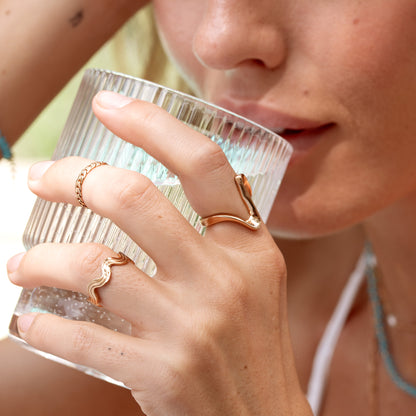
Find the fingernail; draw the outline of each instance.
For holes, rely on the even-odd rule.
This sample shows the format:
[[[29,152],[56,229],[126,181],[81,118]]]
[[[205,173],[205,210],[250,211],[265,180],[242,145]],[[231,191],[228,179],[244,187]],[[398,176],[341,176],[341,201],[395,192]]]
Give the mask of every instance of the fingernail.
[[[40,162],[33,164],[29,170],[29,181],[36,181],[40,179],[43,175],[49,168],[49,167],[56,162],[53,161],[42,161],[44,162]]]
[[[37,315],[36,313],[29,313],[31,314],[27,314],[21,315],[18,319],[17,323],[19,334],[21,335],[27,332],[31,326],[33,322],[33,321]]]
[[[11,274],[15,272],[18,268],[21,262],[21,261],[25,254],[25,252],[22,252],[10,258],[7,263],[7,270],[9,274]]]
[[[104,108],[109,109],[114,109],[121,108],[134,101],[134,99],[114,92],[106,91],[100,91],[96,96],[96,100],[97,104]]]

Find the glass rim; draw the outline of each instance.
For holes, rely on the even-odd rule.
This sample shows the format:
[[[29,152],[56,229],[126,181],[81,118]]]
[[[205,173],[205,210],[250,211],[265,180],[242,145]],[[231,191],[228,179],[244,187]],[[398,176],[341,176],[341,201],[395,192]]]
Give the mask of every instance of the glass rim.
[[[93,67],[85,69],[84,75],[96,73],[111,75],[121,78],[140,82],[150,87],[159,88],[172,93],[177,94],[182,97],[201,104],[210,109],[223,113],[224,115],[233,117],[240,120],[253,128],[264,132],[268,134],[277,141],[286,146],[291,155],[293,151],[293,146],[285,139],[277,133],[266,127],[239,114],[195,96],[189,94],[163,85],[158,83],[141,78],[126,74],[116,71]]]

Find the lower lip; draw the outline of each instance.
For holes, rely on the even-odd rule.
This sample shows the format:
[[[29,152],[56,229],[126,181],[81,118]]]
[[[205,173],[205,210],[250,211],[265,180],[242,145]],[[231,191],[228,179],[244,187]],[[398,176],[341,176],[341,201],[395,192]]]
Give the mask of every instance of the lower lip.
[[[279,135],[290,143],[293,147],[293,154],[291,160],[291,164],[299,158],[309,152],[322,137],[324,133],[325,133],[335,125],[329,124],[313,129],[307,129],[294,133],[285,134],[284,132]]]

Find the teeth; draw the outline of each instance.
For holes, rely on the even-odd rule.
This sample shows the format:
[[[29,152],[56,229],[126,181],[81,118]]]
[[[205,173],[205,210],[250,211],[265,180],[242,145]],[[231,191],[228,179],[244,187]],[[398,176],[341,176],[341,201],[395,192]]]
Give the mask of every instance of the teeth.
[[[284,132],[285,128],[281,127],[279,127],[277,128],[270,129],[277,134],[280,134]]]

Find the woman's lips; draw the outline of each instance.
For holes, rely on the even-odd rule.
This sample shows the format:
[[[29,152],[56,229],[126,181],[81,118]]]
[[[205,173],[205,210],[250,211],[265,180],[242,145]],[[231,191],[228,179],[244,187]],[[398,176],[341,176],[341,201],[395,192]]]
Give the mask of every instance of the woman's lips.
[[[245,117],[255,122],[276,133],[285,139],[293,146],[294,150],[291,163],[314,146],[325,133],[336,125],[335,123],[316,118],[301,117],[279,111],[269,106],[265,106],[255,102],[240,102],[228,99],[218,100],[219,105]]]
[[[328,123],[314,128],[299,129],[285,128],[272,128],[271,130],[278,134],[286,140],[293,146],[295,155],[301,153],[305,152],[311,148],[327,130],[334,126],[334,123]]]

